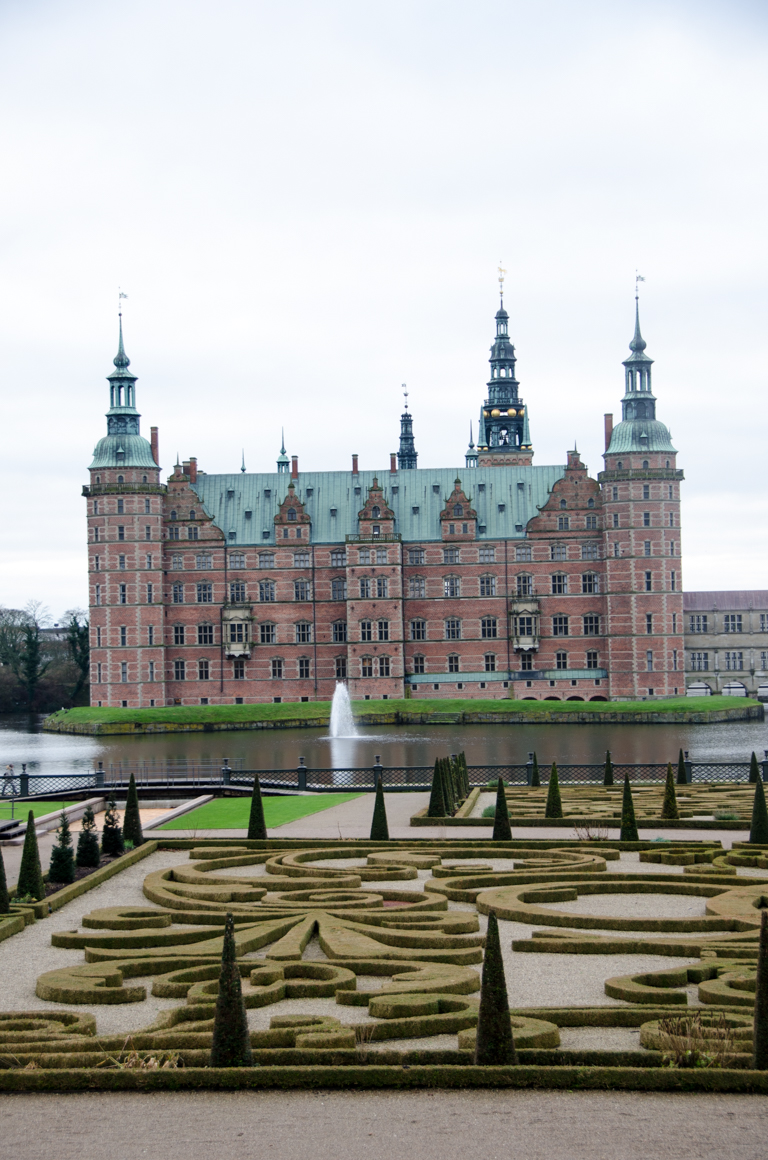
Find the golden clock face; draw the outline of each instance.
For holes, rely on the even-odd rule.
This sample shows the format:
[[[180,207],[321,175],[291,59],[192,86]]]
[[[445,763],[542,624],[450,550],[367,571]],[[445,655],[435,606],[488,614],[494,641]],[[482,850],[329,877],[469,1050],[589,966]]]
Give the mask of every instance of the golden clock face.
[[[500,410],[496,408],[494,408],[491,413],[492,417],[497,418],[500,416]]]

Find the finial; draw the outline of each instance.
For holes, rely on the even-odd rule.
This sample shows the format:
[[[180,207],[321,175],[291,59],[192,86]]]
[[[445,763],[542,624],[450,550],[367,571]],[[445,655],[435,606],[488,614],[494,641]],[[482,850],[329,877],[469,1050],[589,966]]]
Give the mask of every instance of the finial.
[[[242,457],[241,472],[244,473],[246,472],[246,468],[244,458],[244,449],[242,449]]]
[[[281,428],[281,456],[286,454],[284,443],[285,442],[284,437],[284,428]]]
[[[405,408],[406,414],[408,411],[408,397],[409,393],[407,387],[403,382],[402,387],[405,400]]]
[[[474,449],[473,434],[473,428],[472,421],[470,421],[470,437],[469,446],[470,450]]]
[[[639,298],[639,283],[645,281],[645,277],[640,275],[636,268],[635,285],[635,294],[636,302]]]
[[[635,293],[636,311],[635,330],[633,338],[629,345],[632,352],[640,352],[644,351],[647,345],[641,334],[639,319],[639,283],[645,281],[644,276],[640,275],[636,269],[635,284]]]
[[[119,329],[119,342],[117,355],[112,363],[119,369],[125,369],[130,365],[130,361],[127,357],[124,350],[122,326],[122,300],[127,298],[128,296],[118,288],[118,307]]]
[[[504,277],[507,271],[503,267],[500,258],[498,272],[499,277],[498,278],[500,289],[500,295],[501,305],[503,308]]]

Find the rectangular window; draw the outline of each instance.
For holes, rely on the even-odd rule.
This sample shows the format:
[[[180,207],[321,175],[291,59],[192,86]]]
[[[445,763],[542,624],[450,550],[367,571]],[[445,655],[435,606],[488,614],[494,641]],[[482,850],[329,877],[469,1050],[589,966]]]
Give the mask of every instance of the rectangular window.
[[[553,635],[556,636],[565,636],[569,635],[569,617],[562,615],[552,617]]]
[[[102,643],[101,639],[102,633],[101,627],[96,627],[96,648],[100,648]]]
[[[693,671],[709,671],[709,656],[708,652],[691,652],[691,667]]]
[[[459,576],[448,576],[443,579],[443,592],[445,597],[460,597],[461,593],[461,582]]]
[[[148,645],[153,647],[154,643],[154,626],[150,625],[148,628]]]
[[[669,552],[670,556],[675,556],[676,552],[676,545],[675,541],[670,541],[669,546]]]
[[[248,640],[247,625],[243,622],[229,622],[229,639],[231,644],[239,644],[244,643]]]
[[[496,595],[496,577],[492,575],[480,576],[480,597],[492,597]]]
[[[379,620],[377,624],[378,640],[381,641],[389,641],[389,621],[385,620]]]
[[[413,670],[415,674],[422,674],[426,672],[425,661],[425,656],[418,654],[413,657]]]
[[[647,512],[643,512],[643,527],[650,527],[651,523],[650,512],[645,511]]]
[[[422,641],[426,640],[426,621],[419,619],[411,621],[411,640],[416,641]]]
[[[310,679],[310,662],[309,658],[299,658],[298,663],[298,675],[300,679]]]
[[[267,603],[275,602],[275,583],[272,581],[261,581],[259,584],[259,602],[269,602]]]
[[[146,568],[151,570],[152,566],[152,556],[148,554],[146,557]]]
[[[205,681],[210,679],[209,661],[206,659],[200,659],[198,662],[198,680]]]
[[[646,571],[644,576],[645,582],[645,591],[649,592],[652,591],[652,574],[650,571]]]
[[[643,547],[643,554],[647,557],[651,556],[652,552],[651,551],[651,541],[645,540]]]
[[[369,620],[364,620],[360,622],[360,640],[363,642],[370,642],[373,638],[372,622]]]
[[[197,570],[208,570],[212,569],[212,556],[208,554],[200,554],[195,556],[195,566]]]
[[[672,592],[676,591],[676,572],[671,570],[670,575],[670,589]]]
[[[646,634],[653,634],[653,617],[651,613],[647,613],[645,616],[645,630]]]
[[[363,678],[369,677],[373,677],[373,659],[370,657],[363,657],[361,661],[361,674]]]
[[[245,661],[242,659],[237,659],[233,661],[233,680],[245,680]]]
[[[647,501],[650,497],[650,486],[647,484],[643,484],[643,491],[642,498]]]
[[[347,657],[335,657],[335,676],[336,680],[347,680]]]
[[[521,671],[526,672],[533,672],[533,655],[527,652],[521,654],[520,661],[521,659]]]
[[[726,664],[726,670],[733,671],[739,671],[743,670],[743,652],[725,652]]]
[[[144,504],[144,508],[145,514],[151,514],[151,502],[149,498],[145,498]]]
[[[620,525],[620,518],[619,513],[613,513],[613,527],[617,529]]]
[[[97,555],[93,557],[94,563],[94,570],[99,572],[100,568],[100,557]]]
[[[178,541],[180,537],[180,530],[178,526],[173,526],[168,529],[168,539],[172,541]]]
[[[197,541],[199,538],[199,530],[197,526],[189,526],[187,530],[187,536],[188,540]]]
[[[94,500],[93,503],[93,514],[96,515],[99,513],[98,500]]]
[[[200,645],[212,645],[214,642],[213,624],[199,624],[197,630],[197,643]]]
[[[173,555],[171,559],[171,570],[183,570],[183,557],[180,555]]]
[[[458,673],[460,670],[460,659],[458,654],[449,654],[447,659],[448,669],[448,673]]]
[[[550,557],[552,561],[562,561],[567,559],[567,546],[563,544],[553,544],[550,548]]]
[[[445,621],[445,639],[450,640],[456,640],[461,639],[461,621],[456,618],[451,618]]]
[[[125,527],[121,525],[117,529],[117,537],[118,541],[125,541]]]
[[[197,603],[213,603],[213,587],[211,583],[200,583],[196,585],[196,595]]]
[[[766,671],[768,668],[768,652],[764,651],[760,651],[760,665],[761,671]]]
[[[370,599],[371,593],[371,583],[369,578],[364,578],[359,580],[359,594],[361,599]]]
[[[308,568],[310,565],[310,559],[309,552],[302,551],[294,553],[294,567],[299,568]]]
[[[495,563],[495,547],[486,547],[484,546],[479,548],[479,563]]]
[[[151,526],[147,525],[145,528],[145,540],[150,541],[152,537],[151,534]]]
[[[583,617],[583,635],[588,636],[596,636],[600,635],[600,619],[598,614],[588,614]]]
[[[570,529],[570,521],[569,516],[564,516],[562,515],[557,517],[557,530],[562,531]]]
[[[377,599],[384,599],[388,597],[388,582],[386,578],[378,577],[376,580],[376,591]]]
[[[379,677],[389,677],[391,673],[390,666],[390,658],[387,656],[381,656],[379,659]]]
[[[186,679],[185,672],[185,661],[182,659],[176,659],[174,662],[174,680],[179,681],[183,681]]]
[[[96,669],[97,676],[96,679],[98,684],[102,684],[102,664],[97,662]]]
[[[481,639],[497,639],[497,619],[493,617],[485,617],[481,619]]]
[[[117,514],[124,514],[124,501],[121,497],[117,501]]]
[[[388,553],[387,549],[378,548],[376,551],[376,565],[386,565],[388,562]]]
[[[259,553],[259,569],[273,569],[275,558],[273,553]]]
[[[118,558],[118,570],[126,570],[126,559],[125,555],[120,555]]]
[[[599,579],[598,575],[592,572],[587,572],[582,575],[582,594],[595,594],[599,592]]]
[[[294,600],[300,602],[306,602],[310,600],[310,582],[303,580],[294,582]]]
[[[334,643],[345,643],[347,640],[347,621],[335,621],[332,626],[332,639]]]
[[[101,605],[101,584],[96,584],[94,588],[94,602],[97,607]]]
[[[486,653],[484,657],[485,672],[496,672],[496,655],[491,653]]]
[[[532,561],[532,546],[529,544],[516,545],[516,562],[528,562]]]
[[[768,632],[768,614],[764,613],[759,613],[760,632]]]
[[[185,641],[185,626],[177,624],[173,626],[174,645],[184,645]]]
[[[677,671],[678,667],[678,653],[675,648],[672,653],[673,661],[673,671]]]
[[[276,642],[276,626],[272,623],[260,623],[260,644],[272,644]]]
[[[358,550],[358,563],[361,565],[369,565],[371,562],[371,550],[368,548],[362,548]]]
[[[725,614],[724,619],[724,632],[729,633],[742,633],[742,614]]]
[[[530,615],[518,615],[514,617],[514,635],[520,637],[532,637],[534,634],[534,617]]]
[[[424,577],[411,577],[409,580],[409,594],[410,598],[424,598],[426,595],[426,582]]]
[[[516,590],[517,596],[530,596],[533,592],[533,578],[531,575],[522,573],[516,577]]]
[[[568,660],[567,653],[563,651],[558,651],[556,654],[556,669],[562,671],[568,669]]]
[[[119,584],[119,604],[127,604],[127,584]]]
[[[330,556],[330,563],[331,567],[337,568],[346,566],[346,554],[344,550],[332,550]]]
[[[649,673],[653,671],[653,652],[649,649],[646,653],[646,669]]]
[[[587,530],[597,530],[598,525],[597,516],[595,515],[586,515],[585,526]]]
[[[312,635],[312,624],[309,622],[298,622],[295,627],[295,633],[296,643],[301,644],[311,643]]]
[[[568,588],[568,579],[566,575],[562,573],[556,573],[551,576],[552,594],[560,595],[567,594]]]
[[[127,647],[127,626],[120,626],[120,647]]]
[[[619,495],[619,490],[617,486],[612,487],[612,499],[614,502],[618,501]]]
[[[599,655],[597,651],[588,651],[586,654],[586,668],[589,670],[593,670],[599,668]]]
[[[148,668],[148,678],[149,682],[154,682],[155,678],[155,662],[150,660]]]
[[[244,603],[246,600],[246,586],[244,582],[238,582],[231,582],[229,586],[230,596],[230,603],[234,604],[239,603]]]
[[[459,548],[446,548],[443,552],[444,560],[442,561],[446,564],[459,564]]]
[[[126,683],[128,679],[128,673],[127,671],[128,667],[126,662],[122,662],[120,665],[120,670],[121,676],[120,678],[122,683]]]
[[[340,578],[332,579],[331,586],[331,600],[338,601],[346,600],[347,592],[347,588],[346,579]]]
[[[423,566],[425,561],[425,554],[423,549],[419,548],[413,548],[408,550],[408,561],[410,565]]]
[[[672,618],[672,630],[673,634],[677,632],[677,613],[673,611]]]
[[[153,584],[149,583],[146,587],[147,603],[152,605],[153,601],[154,591]]]

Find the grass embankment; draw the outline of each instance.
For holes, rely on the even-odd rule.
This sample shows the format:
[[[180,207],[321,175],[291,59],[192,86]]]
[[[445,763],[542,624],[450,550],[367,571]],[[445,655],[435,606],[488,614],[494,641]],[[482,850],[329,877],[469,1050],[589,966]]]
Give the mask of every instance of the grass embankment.
[[[355,701],[352,707],[356,718],[366,721],[397,716],[406,724],[409,720],[421,721],[429,715],[450,716],[492,714],[501,716],[510,714],[534,721],[538,718],[549,719],[552,714],[598,716],[606,713],[633,716],[678,713],[694,714],[759,707],[759,702],[743,698],[712,696],[698,698],[680,697],[661,700],[610,702],[495,699],[418,699]],[[330,717],[330,701],[233,705],[179,706],[131,709],[82,707],[56,712],[46,719],[46,728],[57,729],[110,726],[192,725],[247,724],[251,722],[316,722],[323,726]]]
[[[62,802],[56,801],[15,801],[13,808],[13,816],[11,803],[9,799],[0,799],[0,822],[13,818],[26,822],[30,808],[36,818],[61,811],[77,803],[73,801],[66,801]]]
[[[249,797],[216,799],[158,828],[158,830],[195,830],[238,829],[247,830],[251,802]],[[266,825],[270,829],[335,806],[343,804],[362,795],[357,793],[330,793],[314,796],[263,797],[263,802]]]

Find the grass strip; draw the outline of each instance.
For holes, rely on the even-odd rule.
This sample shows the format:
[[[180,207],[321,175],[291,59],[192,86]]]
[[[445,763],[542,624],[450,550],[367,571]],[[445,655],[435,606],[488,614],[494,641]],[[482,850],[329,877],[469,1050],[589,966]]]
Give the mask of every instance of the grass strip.
[[[158,831],[180,829],[186,831],[200,829],[240,829],[247,830],[250,807],[250,797],[236,798],[218,798],[159,827]],[[268,828],[273,828],[347,802],[363,795],[356,793],[330,793],[321,795],[263,797],[265,820]]]
[[[63,810],[78,803],[72,801],[36,801],[16,801],[13,805],[13,818],[26,822],[30,808],[36,818]],[[12,807],[10,799],[0,799],[0,820],[10,820],[12,816]]]

